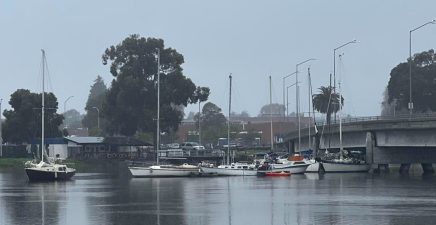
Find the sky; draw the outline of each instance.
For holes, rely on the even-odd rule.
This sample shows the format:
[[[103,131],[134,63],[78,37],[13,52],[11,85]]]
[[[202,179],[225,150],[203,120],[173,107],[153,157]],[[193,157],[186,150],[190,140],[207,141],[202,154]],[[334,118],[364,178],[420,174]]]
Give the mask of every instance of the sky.
[[[184,74],[198,86],[210,87],[211,93],[209,100],[222,108],[224,113],[228,111],[229,82],[228,76],[232,72],[232,112],[246,111],[252,116],[258,115],[262,106],[269,103],[270,96],[269,79],[271,75],[272,102],[283,104],[283,77],[296,71],[296,64],[311,58],[317,59],[299,66],[301,112],[308,112],[308,92],[307,71],[310,66],[313,92],[317,94],[319,86],[328,86],[330,75],[333,71],[333,49],[355,39],[357,43],[348,45],[336,51],[336,79],[340,80],[345,101],[343,113],[355,116],[372,116],[380,114],[384,91],[387,85],[391,69],[409,57],[409,31],[436,18],[436,1],[370,0],[366,1],[320,0],[293,1],[289,0],[223,0],[215,1],[193,0],[166,0],[152,1],[140,0],[62,1],[50,0],[24,1],[2,0],[0,4],[0,96],[3,100],[2,108],[10,109],[8,102],[11,94],[18,89],[28,89],[34,92],[41,92],[41,48],[46,51],[49,70],[48,91],[53,91],[58,98],[60,112],[74,108],[83,114],[91,85],[99,74],[109,86],[113,78],[109,71],[109,67],[102,64],[101,56],[108,47],[119,43],[131,34],[138,34],[143,37],[163,38],[166,47],[174,48],[185,57]],[[413,32],[412,53],[434,49],[436,45],[436,25],[429,25]],[[289,112],[295,111],[295,87],[289,87]],[[285,79],[285,87],[295,83],[295,76]],[[198,111],[198,105],[190,105],[185,110],[186,115],[189,111]]]

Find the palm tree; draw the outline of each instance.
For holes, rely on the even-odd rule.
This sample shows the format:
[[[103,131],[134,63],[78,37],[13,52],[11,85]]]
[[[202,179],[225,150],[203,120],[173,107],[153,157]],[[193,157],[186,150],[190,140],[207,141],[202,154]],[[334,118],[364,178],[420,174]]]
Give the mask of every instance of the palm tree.
[[[330,86],[326,87],[322,86],[319,88],[320,92],[319,94],[315,94],[313,98],[313,105],[314,109],[321,113],[327,114],[326,115],[327,124],[330,124],[331,118],[331,114],[339,111],[339,93],[333,93],[333,87]],[[341,100],[342,105],[343,107],[344,100],[343,96]]]

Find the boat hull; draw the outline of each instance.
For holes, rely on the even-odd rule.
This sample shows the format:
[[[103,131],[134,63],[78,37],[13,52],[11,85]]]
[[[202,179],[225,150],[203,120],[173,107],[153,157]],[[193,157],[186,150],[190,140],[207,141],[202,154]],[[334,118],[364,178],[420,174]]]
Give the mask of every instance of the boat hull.
[[[266,171],[265,176],[272,177],[285,176],[289,176],[292,174],[288,172],[280,171],[282,172],[267,172]]]
[[[199,175],[199,169],[197,168],[173,168],[151,167],[129,167],[129,170],[133,177],[137,178],[158,177],[186,177],[195,176]]]
[[[257,170],[251,169],[244,169],[230,168],[226,168],[208,167],[200,167],[201,173],[206,174],[212,174],[220,176],[256,176],[257,174]]]
[[[318,173],[319,171],[319,162],[314,162],[316,163],[311,163],[307,168],[305,172],[308,173]]]
[[[30,181],[62,181],[71,179],[75,174],[75,170],[73,171],[49,171],[39,168],[26,168],[25,170],[28,177]]]
[[[320,163],[319,164],[319,169],[321,172],[332,173],[360,172],[367,172],[371,169],[369,164],[355,164],[349,163],[329,162],[322,162]]]
[[[262,173],[273,172],[288,172],[292,174],[300,174],[305,173],[309,165],[309,164],[292,165],[282,164],[271,164],[269,169],[265,170],[258,170],[259,175],[262,175]]]

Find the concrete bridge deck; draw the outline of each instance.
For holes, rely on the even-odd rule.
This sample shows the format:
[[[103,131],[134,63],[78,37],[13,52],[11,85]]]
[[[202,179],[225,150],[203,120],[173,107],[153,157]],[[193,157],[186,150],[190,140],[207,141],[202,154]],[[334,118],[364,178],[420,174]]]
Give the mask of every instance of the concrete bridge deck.
[[[343,148],[351,150],[364,150],[366,153],[366,159],[368,163],[377,164],[401,164],[420,163],[427,164],[436,163],[436,114],[419,114],[414,116],[382,117],[372,117],[344,119],[342,126],[342,140]],[[300,150],[313,149],[323,150],[328,149],[339,149],[339,124],[337,123],[328,126],[318,126],[318,134],[314,135],[314,127],[307,128],[300,130],[300,138],[297,131],[289,133],[285,138],[285,144],[291,152],[299,152]]]

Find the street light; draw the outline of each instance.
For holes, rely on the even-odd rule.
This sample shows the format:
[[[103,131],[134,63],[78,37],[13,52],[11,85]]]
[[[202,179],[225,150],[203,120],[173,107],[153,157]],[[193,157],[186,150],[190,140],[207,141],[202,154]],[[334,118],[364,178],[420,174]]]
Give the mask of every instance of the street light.
[[[335,92],[336,83],[335,72],[336,62],[335,64],[336,54],[335,56],[336,50],[337,50],[341,48],[346,46],[347,45],[354,43],[357,43],[357,40],[355,39],[353,40],[348,42],[334,49],[334,57],[333,55],[334,61],[334,69],[333,73],[334,81],[334,90]]]
[[[289,95],[288,97],[289,93],[289,88],[294,86],[297,84],[295,83],[291,85],[286,87],[286,109],[288,109],[289,103]],[[286,111],[287,115],[289,114],[288,110],[287,113]]]
[[[97,110],[97,120],[98,130],[100,130],[100,128],[99,123],[100,125],[99,118],[99,108],[97,107],[92,107],[92,108]]]
[[[431,24],[435,24],[435,20],[430,21],[420,26],[409,31],[409,102],[408,106],[410,114],[411,117],[413,109],[412,88],[412,57],[411,53],[412,39],[412,32],[417,30],[427,25]]]
[[[75,96],[69,96],[64,102],[64,109],[63,113],[64,117],[65,117],[66,107],[66,105],[67,101],[73,97]],[[65,128],[67,128],[67,124],[65,122]],[[67,118],[63,118],[65,119]]]
[[[283,78],[283,104],[285,107],[285,79],[297,73],[295,72],[292,73],[284,77]],[[286,113],[284,117],[284,119],[286,119],[288,115],[287,114],[288,110],[288,106],[286,105],[285,111]]]
[[[339,46],[336,48],[334,48],[334,52],[333,59],[334,57],[333,64],[334,64],[333,73],[334,82],[333,87],[334,85],[333,89],[333,93],[336,93],[336,77],[335,72],[336,64],[335,59],[336,61],[336,50],[337,50],[350,44],[358,43],[356,39],[353,40]],[[334,118],[336,122],[336,111],[335,113],[335,118]]]
[[[69,96],[64,102],[64,115],[66,111],[66,104],[68,101],[69,100],[75,96]]]
[[[300,118],[300,109],[299,104],[300,106],[299,96],[298,71],[298,66],[310,61],[315,60],[317,60],[313,58],[311,58],[296,64],[296,72],[295,70],[296,78],[296,110],[298,122],[298,135],[299,139],[298,144],[298,150],[302,149],[301,148],[301,134],[300,123],[301,125]]]

